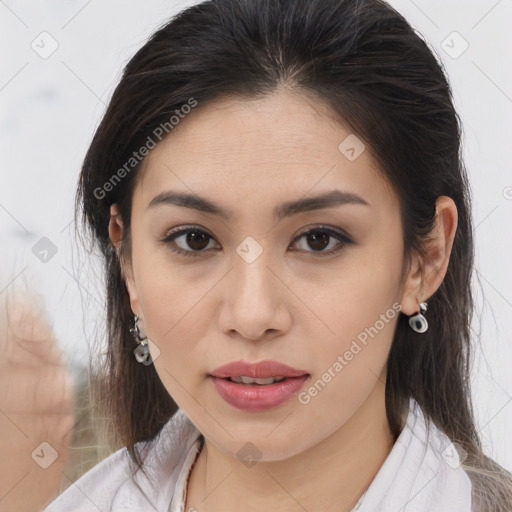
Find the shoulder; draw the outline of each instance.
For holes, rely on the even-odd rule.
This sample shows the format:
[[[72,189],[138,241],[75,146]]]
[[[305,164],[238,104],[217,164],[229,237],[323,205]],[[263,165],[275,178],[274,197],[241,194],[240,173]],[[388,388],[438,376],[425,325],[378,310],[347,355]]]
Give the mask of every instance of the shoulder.
[[[107,511],[111,510],[113,499],[116,493],[125,482],[129,481],[132,474],[127,448],[122,448],[99,463],[70,486],[46,508],[44,512],[57,512],[72,511],[76,512],[95,511]]]
[[[435,423],[426,416],[417,402],[411,399],[410,404],[411,412],[407,422],[409,433],[409,447],[411,451],[411,458],[418,457],[421,461],[420,470],[413,485],[412,495],[419,501],[424,500],[427,504],[426,509],[431,511],[446,510],[448,503],[451,511],[471,511],[472,482],[462,466],[465,459],[465,452],[458,444],[453,442]],[[415,497],[419,493],[423,494],[423,498]]]
[[[368,489],[360,507],[359,512],[403,510],[437,512],[471,512],[472,487],[471,482],[462,465],[462,460],[455,444],[425,415],[417,402],[410,398],[406,421],[398,438]]]
[[[126,448],[122,448],[99,463],[70,486],[47,507],[43,512],[82,512],[153,511],[166,510],[173,495],[178,474],[189,449],[201,434],[180,409],[179,409],[153,441],[137,444],[144,462],[144,472],[139,471],[135,472],[135,467]]]

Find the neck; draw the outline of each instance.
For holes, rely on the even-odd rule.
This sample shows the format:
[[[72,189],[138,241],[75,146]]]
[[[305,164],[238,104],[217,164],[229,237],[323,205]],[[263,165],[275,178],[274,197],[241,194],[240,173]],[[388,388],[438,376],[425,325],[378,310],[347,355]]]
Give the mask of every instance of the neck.
[[[386,415],[384,385],[377,385],[370,396],[347,422],[330,436],[308,450],[287,459],[278,461],[260,461],[249,467],[243,464],[237,459],[225,454],[206,439],[190,475],[187,493],[185,510],[195,510],[199,512],[216,512],[278,510],[285,512],[295,512],[299,510],[333,510],[349,512],[372,482],[392,448],[395,441],[389,429]]]

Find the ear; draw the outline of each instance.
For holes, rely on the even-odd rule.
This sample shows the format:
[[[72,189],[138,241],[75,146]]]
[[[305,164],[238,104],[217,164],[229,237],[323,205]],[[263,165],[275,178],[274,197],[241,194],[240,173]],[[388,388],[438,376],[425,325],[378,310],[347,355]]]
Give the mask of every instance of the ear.
[[[403,314],[412,315],[418,311],[418,303],[427,300],[440,286],[446,274],[458,222],[457,208],[453,200],[446,196],[440,196],[436,202],[436,217],[433,232],[424,242],[426,254],[424,259],[418,256],[414,257],[404,284],[401,303]]]
[[[123,233],[123,222],[118,210],[117,204],[112,204],[110,210],[110,219],[108,228],[110,240],[116,250],[121,268],[121,272],[128,292],[132,311],[140,317],[142,318],[142,313],[140,307],[137,289],[136,289],[133,273],[131,258],[126,262],[121,253]]]

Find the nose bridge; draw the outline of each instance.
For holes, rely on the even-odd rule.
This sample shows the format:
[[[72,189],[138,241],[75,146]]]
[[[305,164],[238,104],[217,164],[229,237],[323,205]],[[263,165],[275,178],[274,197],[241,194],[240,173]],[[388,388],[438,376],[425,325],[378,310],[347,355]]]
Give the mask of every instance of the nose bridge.
[[[280,310],[280,294],[278,281],[269,267],[273,265],[272,251],[251,237],[247,237],[237,247],[234,256],[232,269],[225,302],[223,306],[222,327],[224,331],[236,330],[245,337],[255,339],[261,336],[268,330],[280,330],[284,327],[280,324],[277,317]]]
[[[251,236],[247,236],[236,248],[236,255],[234,259],[234,267],[233,271],[234,275],[237,300],[247,303],[257,302],[261,301],[268,302],[272,300],[272,280],[276,280],[270,271],[272,256],[270,248],[263,248],[263,241],[261,243]]]

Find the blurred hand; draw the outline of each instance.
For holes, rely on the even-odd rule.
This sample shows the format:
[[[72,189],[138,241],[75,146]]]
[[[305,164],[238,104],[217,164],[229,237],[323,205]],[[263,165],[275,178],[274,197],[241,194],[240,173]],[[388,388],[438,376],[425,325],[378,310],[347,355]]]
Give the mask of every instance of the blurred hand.
[[[70,379],[61,358],[52,330],[41,306],[27,293],[14,292],[10,295],[6,290],[0,296],[0,512],[35,512],[41,510],[57,495],[67,454],[74,419],[73,414]]]

